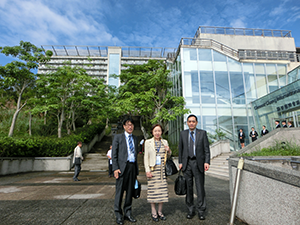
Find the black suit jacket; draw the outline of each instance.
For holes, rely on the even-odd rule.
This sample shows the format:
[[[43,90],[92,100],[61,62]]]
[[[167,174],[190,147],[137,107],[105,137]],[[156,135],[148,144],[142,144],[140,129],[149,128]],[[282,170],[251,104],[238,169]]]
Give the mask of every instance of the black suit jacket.
[[[196,155],[197,165],[199,169],[203,174],[204,171],[204,163],[206,163],[210,164],[210,152],[209,143],[206,131],[200,129],[196,129],[196,138],[195,149]],[[185,130],[180,133],[179,148],[179,164],[182,164],[182,171],[185,171],[187,167],[188,159],[189,146],[188,141],[190,137],[189,136],[189,129]]]
[[[252,130],[249,135],[252,139],[254,138],[255,140],[258,136],[258,134],[255,130],[254,132],[254,136],[256,137],[252,137],[253,133],[252,135]]]
[[[112,148],[112,167],[113,171],[120,169],[121,173],[120,172],[120,176],[122,176],[125,170],[125,169],[127,162],[128,154],[127,147],[126,138],[124,133],[120,134],[119,134],[114,137]],[[138,176],[138,171],[137,155],[139,144],[136,136],[132,135],[132,137],[134,141],[135,153],[135,157],[136,173]]]
[[[261,136],[263,136],[269,133],[269,132],[266,128],[265,133],[263,133],[263,129],[261,132]]]

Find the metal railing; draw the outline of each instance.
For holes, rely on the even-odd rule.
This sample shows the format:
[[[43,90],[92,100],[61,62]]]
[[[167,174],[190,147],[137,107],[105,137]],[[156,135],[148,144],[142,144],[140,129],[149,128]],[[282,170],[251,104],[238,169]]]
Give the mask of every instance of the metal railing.
[[[234,35],[253,36],[258,36],[277,37],[292,37],[291,32],[290,30],[280,30],[266,29],[246,28],[241,28],[223,27],[203,26],[199,26],[199,27],[196,32],[194,38],[198,38],[201,33],[212,34]]]
[[[293,62],[299,62],[299,55],[297,56],[298,55],[294,52],[280,51],[272,51],[254,50],[238,50],[239,56],[240,59],[245,59],[264,60],[287,60]],[[298,60],[297,58],[298,56]]]
[[[45,52],[49,50],[52,51],[54,56],[76,56],[89,57],[87,56],[94,57],[108,57],[108,46],[82,46],[60,45],[43,45],[42,48]],[[168,54],[175,54],[177,48],[150,47],[121,47],[121,57],[134,57],[155,58],[167,58]]]
[[[195,46],[203,48],[210,48],[221,51],[222,52],[229,56],[234,57],[236,60],[238,57],[238,52],[237,50],[230,47],[214,40],[213,39],[209,39],[191,38],[182,38],[180,42],[180,46],[184,45],[187,46]]]

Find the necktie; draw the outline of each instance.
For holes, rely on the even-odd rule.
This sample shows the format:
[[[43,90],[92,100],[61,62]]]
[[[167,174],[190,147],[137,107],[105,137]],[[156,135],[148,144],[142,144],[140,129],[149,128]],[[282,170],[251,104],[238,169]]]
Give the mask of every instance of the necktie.
[[[192,137],[193,137],[194,132],[192,131],[190,134],[190,144],[189,153],[189,157],[192,158],[194,157],[194,142]]]
[[[129,142],[129,148],[132,154],[134,154],[134,148],[132,140],[132,135],[129,135],[128,144]]]

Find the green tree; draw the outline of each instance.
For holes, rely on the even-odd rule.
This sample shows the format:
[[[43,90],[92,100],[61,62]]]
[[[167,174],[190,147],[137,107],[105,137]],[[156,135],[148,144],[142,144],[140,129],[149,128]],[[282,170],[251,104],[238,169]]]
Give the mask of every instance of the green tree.
[[[176,120],[178,116],[188,113],[189,109],[184,109],[185,102],[183,97],[172,96],[169,90],[172,88],[172,82],[167,79],[170,73],[163,61],[155,60],[149,60],[147,64],[139,65],[126,65],[128,68],[122,71],[119,76],[122,84],[119,88],[118,93],[116,97],[114,106],[116,111],[121,115],[123,114],[134,115],[139,115],[143,116],[145,122],[149,124],[160,123],[165,129],[169,121]]]
[[[72,125],[75,131],[75,122],[79,115],[80,110],[90,117],[94,117],[97,113],[101,113],[107,104],[106,92],[105,91],[106,86],[104,85],[102,80],[89,76],[84,69],[78,66],[74,67],[70,66],[70,62],[65,62],[65,65],[57,68],[55,72],[47,74],[39,74],[37,82],[39,93],[42,97],[35,100],[36,107],[32,111],[35,113],[47,112],[56,116],[58,124],[57,131],[59,139],[62,137],[62,127],[65,121],[67,129],[69,133]]]
[[[23,109],[27,102],[26,98],[22,99],[28,87],[33,87],[35,84],[36,76],[35,72],[40,62],[44,63],[49,60],[50,56],[52,55],[52,51],[47,51],[45,55],[42,49],[37,47],[29,42],[20,41],[20,45],[11,47],[10,46],[0,47],[0,52],[8,56],[12,56],[19,59],[6,64],[5,66],[0,66],[0,74],[2,78],[1,85],[3,88],[8,89],[14,93],[16,97],[16,110],[13,116],[8,136],[12,137],[19,112]]]

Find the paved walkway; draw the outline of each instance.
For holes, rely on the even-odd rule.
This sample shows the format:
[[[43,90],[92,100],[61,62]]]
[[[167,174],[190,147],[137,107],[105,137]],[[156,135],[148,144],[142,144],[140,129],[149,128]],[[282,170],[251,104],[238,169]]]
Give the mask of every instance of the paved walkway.
[[[115,182],[114,178],[109,178],[106,172],[97,171],[93,172],[89,171],[82,171],[79,176],[80,182],[76,182],[72,181],[73,171],[66,171],[64,172],[39,172],[5,176],[0,176],[0,224],[91,224],[116,224],[113,208],[113,204],[115,191]],[[206,221],[200,221],[196,215],[192,220],[185,219],[186,213],[185,198],[176,196],[174,192],[174,181],[176,175],[168,178],[169,198],[169,202],[164,204],[164,213],[168,220],[158,222],[165,224],[213,224],[220,225],[229,223],[230,211],[229,182],[223,179],[206,176],[206,186],[207,204]],[[145,173],[141,172],[138,178],[142,184],[142,189],[141,198],[133,200],[133,214],[139,222],[134,224],[159,224],[152,221],[150,215],[150,206],[147,202],[146,198],[147,192],[147,185]],[[236,219],[236,225],[245,224]],[[139,155],[139,160],[142,160],[142,155]],[[130,224],[127,220],[124,224]]]

